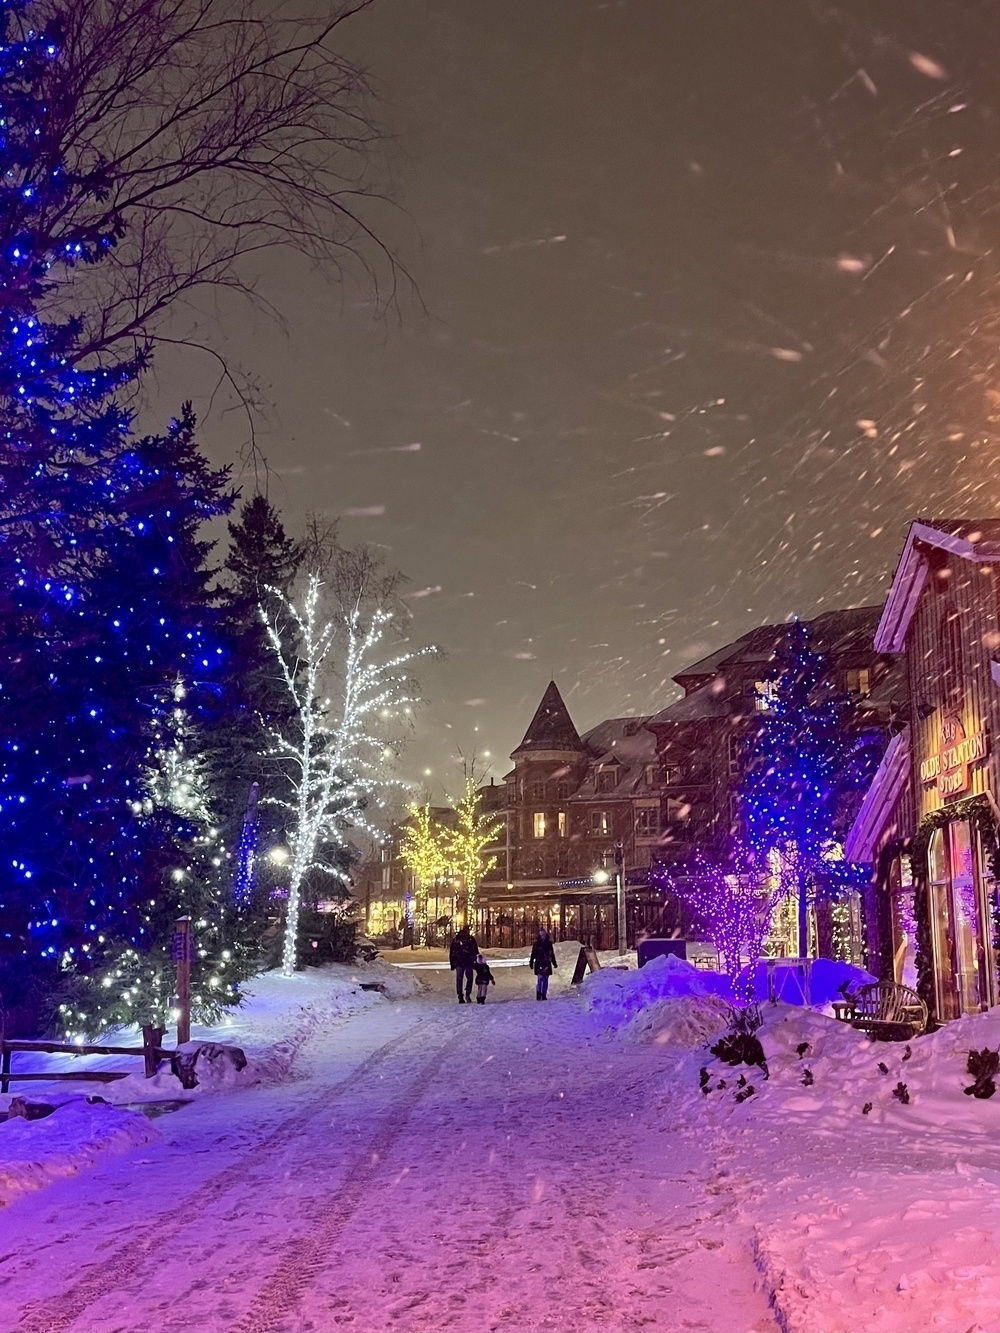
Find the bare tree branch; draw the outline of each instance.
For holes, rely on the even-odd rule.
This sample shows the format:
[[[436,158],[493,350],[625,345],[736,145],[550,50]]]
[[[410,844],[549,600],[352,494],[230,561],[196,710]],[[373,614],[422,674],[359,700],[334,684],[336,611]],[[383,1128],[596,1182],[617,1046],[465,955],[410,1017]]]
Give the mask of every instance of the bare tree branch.
[[[286,0],[37,0],[28,9],[35,29],[48,22],[58,35],[59,57],[53,61],[38,154],[22,182],[58,167],[75,186],[48,210],[11,207],[0,220],[0,244],[5,246],[28,225],[44,247],[58,253],[64,240],[121,232],[116,248],[103,263],[72,266],[53,286],[52,314],[81,314],[85,325],[74,358],[81,363],[133,354],[156,344],[165,314],[203,289],[226,289],[261,305],[249,261],[278,246],[305,256],[336,277],[357,269],[383,306],[396,298],[400,278],[410,281],[378,234],[370,214],[382,198],[377,185],[384,144],[373,115],[373,98],[365,74],[335,49],[343,24],[374,1],[333,2],[311,15],[295,11]]]

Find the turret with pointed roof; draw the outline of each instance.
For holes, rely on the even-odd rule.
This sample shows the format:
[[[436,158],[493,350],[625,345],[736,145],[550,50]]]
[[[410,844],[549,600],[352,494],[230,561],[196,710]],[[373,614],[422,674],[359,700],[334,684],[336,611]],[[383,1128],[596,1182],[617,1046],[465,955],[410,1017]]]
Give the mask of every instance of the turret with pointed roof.
[[[543,752],[547,754],[583,753],[584,746],[555,682],[550,681],[522,741],[510,757],[515,758]]]

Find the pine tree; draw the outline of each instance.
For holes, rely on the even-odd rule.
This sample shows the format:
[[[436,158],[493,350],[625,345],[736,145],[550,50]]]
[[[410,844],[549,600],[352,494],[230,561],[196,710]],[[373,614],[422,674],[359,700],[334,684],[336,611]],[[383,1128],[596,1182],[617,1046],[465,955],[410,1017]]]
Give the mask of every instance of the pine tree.
[[[200,732],[218,716],[229,657],[219,631],[203,524],[232,506],[225,471],[213,471],[198,452],[189,408],[164,436],[137,440],[119,457],[111,478],[121,502],[120,520],[105,536],[74,607],[74,633],[53,646],[43,698],[49,722],[34,733],[26,767],[30,798],[0,823],[0,856],[15,846],[33,878],[26,937],[59,966],[64,1001],[58,1019],[63,1029],[92,1032],[125,1022],[166,1020],[175,976],[167,951],[175,917],[188,913],[195,921],[203,986],[195,988],[197,1009],[205,1017],[236,996],[232,988],[250,963],[222,888],[224,862],[204,776]]]
[[[740,787],[741,806],[750,846],[760,866],[778,865],[787,892],[794,893],[798,909],[798,946],[801,957],[808,953],[808,906],[820,887],[833,896],[852,881],[851,868],[836,855],[846,797],[869,781],[880,748],[858,727],[853,699],[834,690],[825,657],[814,648],[808,624],[797,621],[791,623],[774,653],[767,703],[748,748],[748,761]]]
[[[85,809],[93,834],[104,824],[110,837],[115,818],[92,801],[92,781],[101,768],[91,743],[95,720],[59,697],[67,684],[70,653],[96,632],[85,613],[86,583],[101,560],[101,546],[120,517],[123,478],[119,465],[128,442],[129,418],[117,402],[117,392],[134,381],[146,359],[142,351],[132,360],[99,364],[81,354],[81,320],[47,314],[59,285],[78,264],[96,264],[113,250],[122,233],[117,218],[103,230],[62,228],[58,246],[50,240],[50,219],[60,216],[79,179],[71,183],[41,126],[48,122],[51,66],[60,59],[60,32],[55,22],[32,29],[26,17],[31,5],[7,0],[0,7],[0,475],[0,834],[0,930],[0,990],[8,1007],[37,1007],[39,994],[49,989],[74,931],[65,929],[67,912],[78,920],[88,899],[77,892],[77,876],[91,877],[88,853],[71,836]],[[91,188],[97,193],[106,187],[95,164]]]
[[[222,726],[209,737],[211,779],[219,815],[220,839],[231,852],[240,847],[251,787],[257,783],[255,827],[251,835],[256,869],[240,892],[244,909],[251,911],[261,925],[268,906],[268,893],[284,878],[261,851],[284,841],[284,822],[274,802],[289,800],[293,775],[286,757],[274,754],[272,728],[288,736],[296,724],[284,676],[269,641],[267,624],[275,624],[286,647],[286,664],[293,670],[299,644],[283,609],[302,561],[301,546],[287,536],[277,510],[259,492],[241,505],[237,518],[228,525],[230,544],[224,567],[226,578],[221,601],[222,622],[234,657],[228,676]]]

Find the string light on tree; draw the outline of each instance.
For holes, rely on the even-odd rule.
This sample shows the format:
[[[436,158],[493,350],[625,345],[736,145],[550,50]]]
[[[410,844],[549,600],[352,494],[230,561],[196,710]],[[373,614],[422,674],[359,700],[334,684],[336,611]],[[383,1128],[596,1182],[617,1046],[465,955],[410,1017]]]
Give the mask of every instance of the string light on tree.
[[[384,808],[387,791],[402,786],[387,773],[385,725],[416,702],[407,668],[428,649],[384,655],[386,638],[395,622],[395,613],[378,604],[366,609],[366,589],[359,588],[353,605],[325,614],[323,579],[310,573],[300,607],[275,588],[268,591],[284,610],[281,618],[270,618],[265,607],[260,611],[293,706],[294,724],[285,734],[272,727],[273,753],[293,766],[293,798],[277,802],[288,819],[289,872],[282,974],[291,977],[297,962],[299,914],[304,887],[311,872],[329,875],[346,884],[349,853],[348,830],[357,829],[380,841],[381,835],[368,811]],[[294,634],[298,654],[295,666],[289,664],[287,633]],[[335,697],[325,696],[324,681],[336,675],[338,686]]]
[[[428,891],[450,872],[449,854],[450,850],[446,829],[432,819],[430,804],[421,806],[414,805],[409,808],[409,818],[403,827],[399,852],[400,858],[412,874],[416,883],[415,902],[415,922],[420,946],[426,944],[428,924],[427,915]]]

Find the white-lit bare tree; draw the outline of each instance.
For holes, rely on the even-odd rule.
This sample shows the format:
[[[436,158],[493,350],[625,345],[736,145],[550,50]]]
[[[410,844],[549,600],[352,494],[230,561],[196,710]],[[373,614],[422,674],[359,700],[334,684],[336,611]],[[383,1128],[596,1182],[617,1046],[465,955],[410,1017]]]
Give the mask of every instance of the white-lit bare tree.
[[[411,671],[414,660],[432,650],[392,646],[398,616],[380,593],[374,561],[344,551],[329,584],[311,572],[299,605],[276,593],[285,610],[281,620],[266,620],[270,642],[294,706],[293,729],[285,734],[273,732],[275,752],[289,761],[294,771],[292,800],[281,803],[286,812],[290,854],[288,896],[282,970],[289,977],[296,966],[299,911],[306,879],[314,870],[345,880],[344,857],[351,828],[379,837],[373,813],[383,808],[389,793],[401,785],[391,776],[399,718],[418,699]],[[295,637],[295,654],[289,652],[289,632]],[[351,570],[362,577],[351,580]]]

